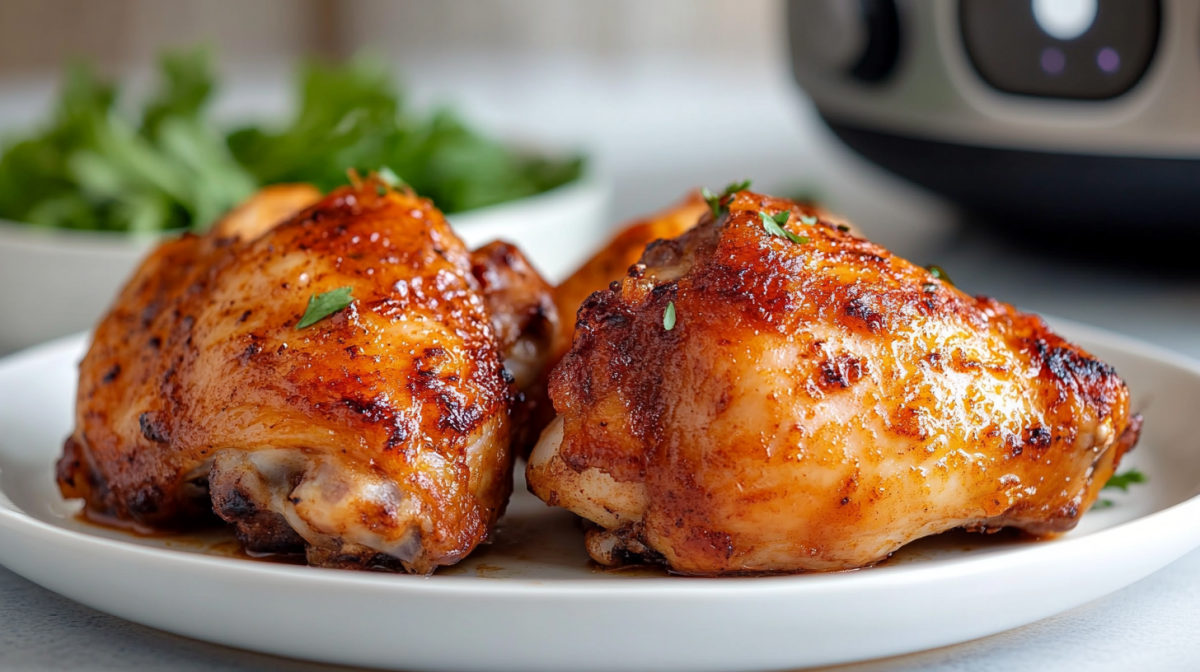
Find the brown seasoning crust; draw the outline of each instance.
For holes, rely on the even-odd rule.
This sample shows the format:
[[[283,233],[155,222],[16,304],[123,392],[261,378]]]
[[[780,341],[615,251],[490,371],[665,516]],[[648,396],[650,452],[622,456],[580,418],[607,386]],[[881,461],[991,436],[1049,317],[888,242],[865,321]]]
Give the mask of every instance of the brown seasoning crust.
[[[644,486],[645,509],[630,527],[644,546],[663,555],[674,571],[691,574],[842,569],[876,562],[909,540],[958,526],[984,530],[1012,525],[1038,535],[1072,530],[1138,436],[1141,418],[1130,416],[1128,390],[1113,368],[1058,336],[1039,318],[992,299],[968,296],[930,273],[829,222],[802,226],[797,216],[823,214],[804,204],[740,191],[720,221],[710,217],[677,239],[653,244],[619,284],[591,295],[580,308],[572,347],[550,377],[550,395],[566,430],[558,456],[574,472],[596,469],[620,482]],[[792,210],[787,228],[812,240],[802,246],[765,233],[759,213]],[[531,489],[544,498],[558,499],[554,476],[530,468]],[[663,313],[672,301],[678,318],[672,331],[664,329]]]

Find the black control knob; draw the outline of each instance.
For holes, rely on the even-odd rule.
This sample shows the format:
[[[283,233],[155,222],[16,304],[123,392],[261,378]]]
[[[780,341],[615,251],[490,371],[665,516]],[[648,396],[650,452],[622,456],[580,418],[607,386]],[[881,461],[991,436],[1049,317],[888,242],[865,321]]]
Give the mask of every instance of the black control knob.
[[[789,0],[787,7],[790,45],[793,59],[799,64],[810,64],[866,82],[882,82],[893,72],[899,59],[901,43],[901,28],[895,0]]]

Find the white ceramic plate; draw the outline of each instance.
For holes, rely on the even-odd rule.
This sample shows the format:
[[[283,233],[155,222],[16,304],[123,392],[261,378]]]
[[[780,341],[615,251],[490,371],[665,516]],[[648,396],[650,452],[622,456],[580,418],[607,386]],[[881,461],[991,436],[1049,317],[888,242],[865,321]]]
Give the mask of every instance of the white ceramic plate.
[[[1064,611],[1135,582],[1200,544],[1200,490],[1200,363],[1087,327],[1061,323],[1062,331],[1116,367],[1133,390],[1135,407],[1147,418],[1142,442],[1127,463],[1146,471],[1150,483],[1111,496],[1114,506],[1087,513],[1078,528],[1061,539],[1039,542],[953,533],[917,542],[876,568],[838,574],[718,579],[671,578],[653,570],[603,571],[588,563],[581,534],[568,513],[546,507],[519,488],[495,543],[432,578],[287,566],[231,557],[235,544],[223,533],[189,538],[137,538],[81,523],[73,517],[79,505],[62,501],[53,483],[52,467],[71,422],[76,369],[85,338],[73,336],[0,362],[0,563],[37,583],[90,606],[150,626],[235,647],[336,663],[421,670],[760,670],[837,663],[910,652],[989,635]]]
[[[12,351],[94,326],[144,254],[161,239],[157,235],[133,236],[122,233],[46,229],[0,220],[0,315],[8,316],[0,320],[0,355]],[[550,282],[558,283],[583,262],[591,252],[606,243],[610,234],[608,212],[611,188],[606,181],[590,173],[573,182],[541,194],[511,202],[450,215],[449,220],[469,247],[475,248],[499,238],[518,245]]]

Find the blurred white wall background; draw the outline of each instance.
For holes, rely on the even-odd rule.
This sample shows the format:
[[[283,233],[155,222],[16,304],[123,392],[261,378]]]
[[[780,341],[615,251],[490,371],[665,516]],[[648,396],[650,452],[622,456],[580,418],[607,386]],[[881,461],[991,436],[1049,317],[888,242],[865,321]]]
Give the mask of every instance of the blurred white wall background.
[[[67,57],[85,55],[112,69],[143,65],[164,45],[207,41],[217,46],[226,67],[265,61],[281,61],[307,54],[347,55],[368,44],[401,61],[458,51],[487,52],[525,57],[551,54],[586,59],[619,60],[666,54],[748,64],[775,59],[781,42],[777,24],[782,11],[772,0],[0,0],[0,76],[57,69]]]

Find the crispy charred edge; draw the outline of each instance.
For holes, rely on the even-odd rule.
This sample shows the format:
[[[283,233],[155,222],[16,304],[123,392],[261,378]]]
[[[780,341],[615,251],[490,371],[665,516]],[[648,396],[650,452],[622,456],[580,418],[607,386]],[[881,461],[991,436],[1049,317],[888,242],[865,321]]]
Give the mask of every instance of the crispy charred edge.
[[[631,566],[648,565],[669,566],[666,558],[661,554],[653,550],[641,540],[640,532],[631,526],[614,529],[605,528],[585,519],[581,519],[585,530],[585,547],[593,561],[607,568],[614,569]]]
[[[86,442],[72,435],[64,443],[63,454],[56,463],[55,474],[57,484],[64,499],[82,499],[88,517],[99,522],[121,526],[125,524],[138,531],[160,530],[183,531],[213,526],[219,523],[209,504],[208,486],[204,475],[188,475],[183,477],[179,488],[168,488],[179,495],[170,498],[163,489],[154,483],[146,482],[124,499],[119,498],[102,472],[96,466]]]
[[[560,460],[577,473],[590,468],[599,469],[619,481],[640,481],[645,475],[645,453],[629,450],[628,441],[640,442],[662,411],[658,390],[658,365],[669,358],[685,327],[664,331],[661,317],[668,303],[677,298],[678,278],[687,273],[698,258],[714,249],[726,217],[715,219],[706,210],[697,225],[675,238],[655,241],[645,249],[640,261],[629,268],[623,280],[612,282],[608,288],[591,294],[579,308],[572,347],[550,374],[549,391],[556,412],[566,418],[569,429],[577,412],[572,406],[587,406],[595,401],[597,393],[621,380],[622,401],[630,410],[627,426],[567,430],[559,453]],[[655,274],[669,268],[672,273],[661,276]]]
[[[1077,395],[1102,416],[1110,414],[1120,406],[1128,403],[1128,390],[1115,368],[1055,333],[1041,317],[1020,311],[1008,304],[986,297],[976,297],[977,306],[994,321],[1000,323],[1005,331],[1013,335],[1015,347],[1025,352],[1042,376]]]
[[[680,201],[666,209],[649,217],[629,223],[605,246],[555,289],[555,301],[563,321],[555,342],[552,364],[556,364],[571,346],[575,316],[588,297],[624,275],[629,267],[639,261],[647,246],[658,240],[672,239],[696,225],[709,208],[698,191],[692,191]]]
[[[63,496],[68,499],[83,498],[91,508],[103,507],[102,501],[108,484],[96,470],[84,445],[76,437],[70,436],[64,443],[63,454],[56,463],[56,478]]]
[[[239,481],[227,486],[217,485],[211,488],[211,504],[214,511],[222,520],[234,526],[236,537],[250,553],[272,554],[300,554],[306,551],[306,542],[279,513],[260,508],[253,495]],[[298,478],[292,478],[291,488],[297,484]]]
[[[666,239],[672,239],[696,225],[708,212],[708,205],[696,189],[675,204],[653,215],[627,224],[598,252],[553,290],[554,301],[559,319],[553,338],[549,360],[535,384],[525,394],[534,408],[529,425],[521,443],[522,455],[527,458],[541,432],[556,416],[548,391],[552,372],[570,350],[575,336],[577,321],[588,299],[622,277],[630,267],[638,263],[648,246]]]
[[[1141,414],[1129,415],[1129,394],[1127,386],[1112,366],[1058,335],[1039,316],[1022,312],[1010,305],[984,297],[977,297],[978,305],[1014,337],[1013,346],[1025,352],[1041,377],[1058,392],[1057,404],[1071,398],[1078,399],[1100,422],[1107,418],[1113,418],[1115,439],[1097,456],[1087,474],[1087,485],[1078,495],[1040,522],[1023,522],[1016,527],[1035,535],[1052,535],[1066,532],[1076,527],[1082,514],[1094,504],[1104,486],[1117,470],[1124,455],[1135,447],[1140,437],[1143,421]],[[1019,513],[1019,507],[1000,516],[994,521],[985,521],[978,526],[981,531],[991,531],[1006,524]],[[1049,439],[1049,433],[1043,432],[1041,436],[1044,441]]]
[[[408,571],[401,561],[394,557],[357,544],[350,544],[342,542],[336,548],[316,546],[309,546],[306,551],[306,561],[310,566],[340,569],[383,571],[400,573]]]
[[[115,447],[120,454],[128,454],[133,446],[118,446],[122,441],[106,423],[97,423],[107,415],[92,408],[97,398],[113,401],[114,389],[111,385],[123,379],[158,376],[159,370],[151,364],[169,331],[161,323],[165,315],[175,314],[182,288],[204,284],[211,255],[222,253],[227,246],[188,234],[161,243],[124,284],[113,306],[99,322],[93,342],[80,365],[74,434],[67,439],[56,469],[57,482],[64,498],[84,498],[86,513],[92,517],[162,528],[179,529],[195,525],[189,518],[211,516],[206,507],[180,506],[164,494],[163,482],[147,482],[115,488],[113,484],[131,464],[123,460],[115,463],[116,474],[107,473],[95,456]]]
[[[1042,522],[1020,524],[1022,530],[1037,535],[1049,535],[1069,531],[1077,525],[1081,514],[1091,507],[1098,498],[1101,490],[1118,468],[1122,457],[1135,447],[1140,437],[1143,419],[1139,414],[1129,415],[1129,394],[1127,386],[1112,366],[1055,333],[1040,316],[1021,312],[1010,305],[985,297],[976,297],[979,307],[1011,335],[1013,347],[1025,353],[1041,378],[1058,393],[1057,400],[1050,403],[1063,403],[1069,399],[1077,399],[1099,422],[1112,417],[1115,438],[1095,459],[1087,475],[1087,487]],[[1049,440],[1050,434],[1044,430],[1039,437],[1044,443]],[[999,517],[1001,523],[1017,511],[1011,511]]]
[[[650,566],[661,567],[668,573],[681,576],[706,577],[759,577],[792,575],[804,573],[821,573],[840,570],[744,570],[733,568],[711,571],[694,571],[671,565],[668,559],[648,546],[636,525],[613,529],[607,529],[582,518],[585,531],[585,547],[593,561],[607,569],[614,570],[629,567]],[[856,569],[874,566],[888,557],[886,556]]]
[[[56,479],[62,496],[66,499],[83,499],[86,511],[108,517],[121,517],[120,513],[110,500],[111,492],[107,481],[96,467],[89,451],[84,443],[74,435],[66,439],[63,449],[63,454],[56,463]]]

